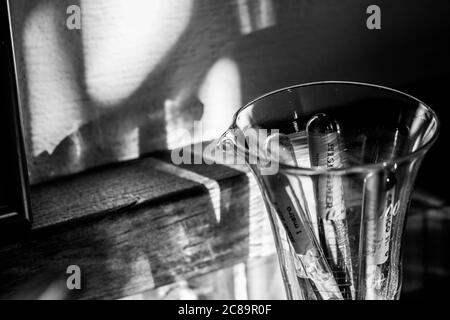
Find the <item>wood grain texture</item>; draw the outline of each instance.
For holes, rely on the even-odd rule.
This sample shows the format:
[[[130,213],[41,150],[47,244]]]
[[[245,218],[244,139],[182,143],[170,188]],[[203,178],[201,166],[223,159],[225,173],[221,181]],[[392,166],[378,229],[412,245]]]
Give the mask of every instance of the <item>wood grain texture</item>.
[[[155,170],[151,159],[143,159],[124,164],[113,169],[109,167],[85,174],[75,176],[62,180],[44,184],[33,187],[31,198],[32,208],[35,218],[33,228],[37,230],[43,228],[73,221],[94,215],[118,210],[118,208],[140,205],[148,201],[156,202],[171,197],[188,190],[194,191],[203,188],[199,184],[162,172]]]
[[[225,1],[187,0],[182,2],[133,0],[124,7],[123,1],[13,0],[11,4],[15,43],[31,180],[35,183],[70,174],[100,165],[135,158],[148,152],[189,144],[194,120],[203,120],[207,140],[218,136],[228,125],[235,110],[242,104],[267,91],[297,83],[321,80],[348,80],[370,82],[401,88],[402,85],[441,74],[440,61],[446,61],[448,53],[435,47],[441,42],[433,40],[447,24],[435,10],[448,7],[444,0],[439,0],[432,11],[425,0],[388,2],[383,4],[383,29],[379,32],[369,32],[365,26],[366,10],[371,1],[356,0],[335,1],[281,0],[229,0]],[[80,5],[82,10],[82,29],[73,31],[65,28],[68,4]]]
[[[82,271],[83,289],[71,297],[83,299],[90,298],[122,298],[163,286],[197,277],[227,267],[274,254],[273,241],[265,211],[254,181],[241,171],[219,166],[196,166],[197,173],[208,172],[216,178],[220,187],[218,198],[211,198],[210,193],[200,184],[153,169],[149,164],[157,160],[148,158],[87,173],[34,187],[32,193],[35,221],[31,234],[21,242],[0,246],[0,298],[13,297],[20,287],[37,277],[62,278],[68,265],[79,265]],[[220,203],[221,217],[219,222],[213,211],[214,203]]]
[[[237,166],[233,168],[219,165],[182,165],[176,168],[169,163],[170,153],[162,152],[151,157],[87,172],[68,178],[60,179],[33,187],[32,193],[35,222],[32,232],[20,242],[0,245],[0,298],[14,298],[25,291],[32,298],[38,284],[57,285],[65,296],[81,299],[95,298],[99,299],[132,297],[157,299],[174,298],[215,298],[232,299],[238,297],[253,299],[282,297],[272,235],[259,191],[255,182],[244,168]],[[406,232],[404,274],[404,294],[410,294],[448,278],[448,256],[443,245],[447,236],[448,208],[440,201],[425,201],[416,194],[410,214]],[[82,290],[71,295],[65,288],[66,268],[70,265],[80,265],[82,272]],[[206,186],[197,182],[198,176],[217,182],[219,192],[211,193]],[[175,175],[180,169],[193,173]],[[218,204],[220,212],[219,219],[215,212]],[[241,289],[239,283],[246,283]]]

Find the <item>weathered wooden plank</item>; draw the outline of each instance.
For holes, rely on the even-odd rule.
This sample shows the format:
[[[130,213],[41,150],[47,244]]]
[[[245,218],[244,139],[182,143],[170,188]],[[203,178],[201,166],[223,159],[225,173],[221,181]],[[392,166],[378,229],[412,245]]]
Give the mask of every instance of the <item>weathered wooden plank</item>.
[[[163,172],[153,169],[154,161],[150,158],[141,159],[112,167],[108,167],[33,187],[31,194],[31,200],[34,217],[33,229],[38,229],[80,219],[98,214],[117,211],[120,207],[127,207],[144,203],[148,201],[154,201],[173,196],[188,189],[201,188],[200,184]]]
[[[191,292],[182,288],[197,288],[201,292],[199,283],[202,279],[212,287],[220,284],[218,273],[231,281],[235,275],[225,270],[240,264],[246,269],[248,299],[260,297],[260,285],[253,285],[266,271],[252,269],[252,263],[260,258],[273,257],[274,251],[272,235],[257,185],[243,168],[232,169],[222,165],[182,165],[175,169],[169,162],[170,153],[162,153],[153,158],[147,158],[113,166],[33,187],[32,197],[35,210],[35,225],[29,236],[18,242],[0,246],[0,298],[16,297],[17,292],[35,292],[28,287],[40,283],[51,283],[62,288],[62,295],[70,294],[65,288],[66,268],[70,265],[79,265],[82,271],[82,290],[70,297],[79,298],[123,298],[145,292],[144,297],[164,298],[166,288],[180,288],[179,294]],[[436,202],[434,209],[415,207],[416,199],[411,210],[405,245],[405,293],[410,293],[423,288],[425,284],[436,284],[435,279],[446,279],[448,259],[443,245],[446,234],[448,208],[440,208],[442,202]],[[217,182],[218,192],[211,192],[206,185],[198,184],[196,175]],[[281,285],[272,276],[265,284]],[[220,293],[208,291],[212,298]],[[440,255],[433,254],[438,249],[443,251]],[[219,294],[227,295],[226,290]]]
[[[60,180],[35,187],[32,193],[36,212],[34,229],[27,239],[0,247],[0,297],[11,297],[21,285],[43,275],[60,279],[69,265],[79,265],[82,271],[83,288],[73,298],[121,298],[162,286],[199,276],[255,258],[273,255],[274,249],[270,230],[263,205],[254,181],[242,172],[215,165],[205,169],[211,173],[216,166],[222,174],[216,177],[221,192],[211,193],[200,184],[156,170],[152,159],[141,159],[133,162],[86,173],[69,179]],[[219,221],[214,208],[217,203],[221,204]]]

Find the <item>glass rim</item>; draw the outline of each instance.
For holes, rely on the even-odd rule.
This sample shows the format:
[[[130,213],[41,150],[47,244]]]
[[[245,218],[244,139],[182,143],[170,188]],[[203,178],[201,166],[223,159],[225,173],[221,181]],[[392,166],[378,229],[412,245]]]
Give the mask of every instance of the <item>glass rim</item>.
[[[330,168],[310,167],[310,168],[288,165],[278,161],[279,170],[287,173],[305,175],[321,175],[325,174],[338,175],[365,173],[369,171],[377,171],[400,164],[411,161],[426,153],[436,141],[439,135],[441,126],[439,118],[433,109],[425,103],[411,95],[395,89],[384,86],[373,84],[360,82],[346,81],[320,81],[294,85],[285,87],[269,92],[258,97],[238,109],[234,115],[232,124],[227,131],[237,128],[237,118],[241,112],[262,100],[269,97],[280,93],[289,90],[320,85],[351,85],[375,89],[379,89],[391,92],[407,98],[416,102],[430,114],[436,123],[436,129],[431,139],[414,151],[406,155],[382,162],[370,164],[365,164],[342,168]],[[249,154],[248,150],[243,150],[244,154]],[[240,148],[238,144],[236,148]]]

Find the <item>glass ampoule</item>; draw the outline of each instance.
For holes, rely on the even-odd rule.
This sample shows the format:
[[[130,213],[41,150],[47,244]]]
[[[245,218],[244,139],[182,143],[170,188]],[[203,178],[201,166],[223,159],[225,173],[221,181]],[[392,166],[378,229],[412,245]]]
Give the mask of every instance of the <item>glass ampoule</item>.
[[[355,299],[355,292],[354,277],[348,228],[347,224],[343,182],[340,176],[331,175],[319,176],[315,182],[315,189],[317,201],[319,228],[319,238],[336,280],[340,286],[343,295],[345,299]],[[308,142],[312,166],[330,169],[335,168],[342,168],[345,164],[345,158],[341,142],[341,131],[338,123],[332,118],[324,114],[319,114],[310,119],[307,125],[307,130]]]
[[[280,174],[264,176],[263,180],[268,190],[268,194],[280,221],[284,228],[294,251],[298,259],[300,273],[304,273],[311,281],[311,286],[317,299],[324,300],[337,300],[343,298],[322,250],[315,236],[310,219],[309,215],[300,205],[298,199],[305,196],[302,187],[294,181],[290,180],[286,175],[279,173]],[[268,138],[267,147],[269,156],[278,161],[290,165],[295,165],[295,157],[292,145],[288,136],[280,134],[275,138],[276,144],[270,141],[274,136]]]
[[[361,261],[359,275],[359,299],[382,300],[387,299],[390,270],[390,259],[394,220],[398,210],[398,203],[396,200],[396,191],[397,183],[394,171],[386,170],[387,171],[376,172],[371,174],[366,177],[364,183],[362,220],[361,222],[362,230],[360,234],[360,253]]]

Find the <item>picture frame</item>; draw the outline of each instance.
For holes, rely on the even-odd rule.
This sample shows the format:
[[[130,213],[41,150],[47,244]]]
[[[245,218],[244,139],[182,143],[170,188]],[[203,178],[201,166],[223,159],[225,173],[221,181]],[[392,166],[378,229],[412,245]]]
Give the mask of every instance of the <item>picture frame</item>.
[[[0,131],[0,149],[2,153],[0,160],[0,238],[4,238],[5,234],[15,233],[17,229],[29,229],[32,219],[30,209],[28,176],[22,126],[22,117],[19,102],[19,93],[16,74],[16,66],[14,52],[9,5],[8,0],[0,0],[0,76],[1,80]]]

